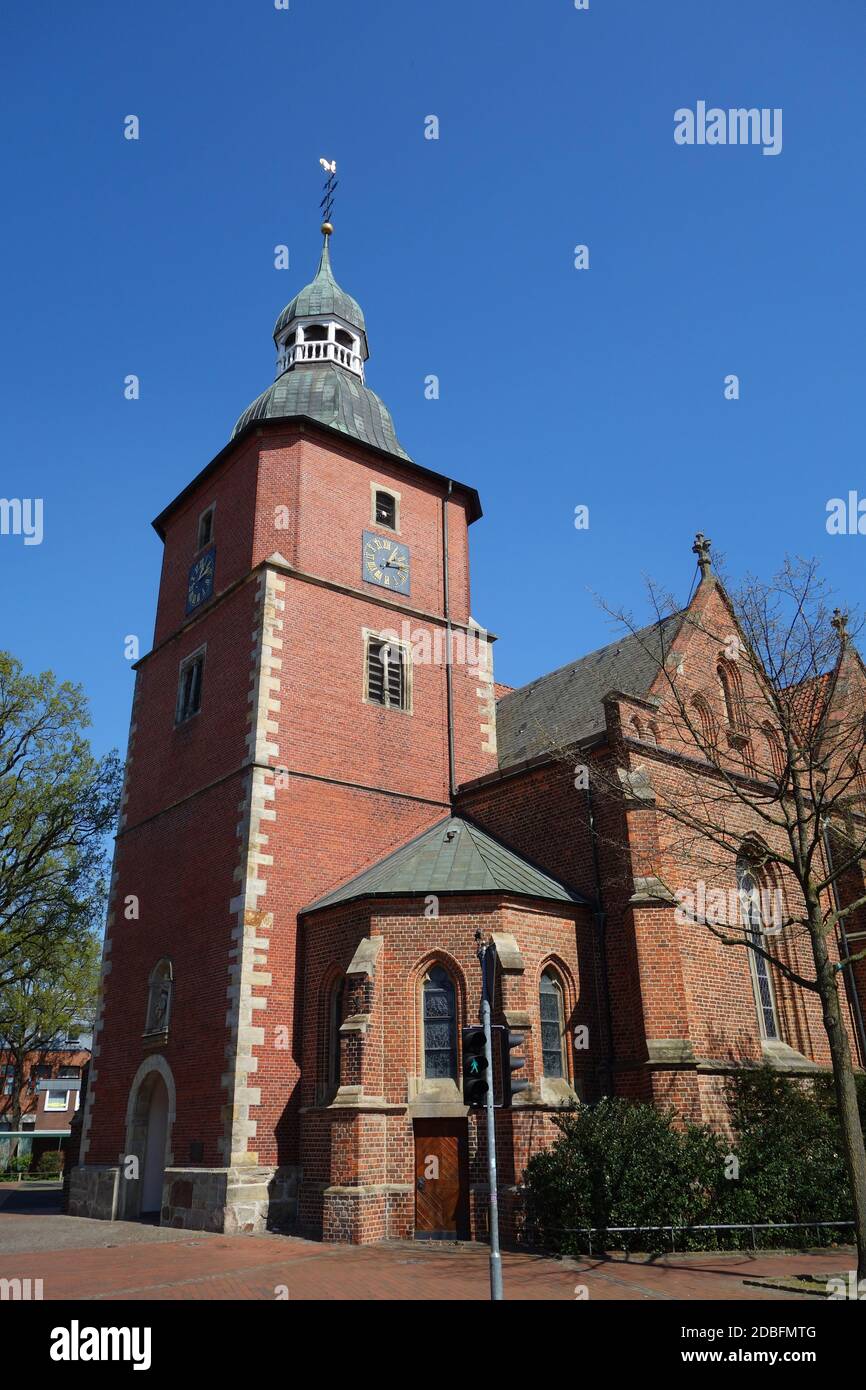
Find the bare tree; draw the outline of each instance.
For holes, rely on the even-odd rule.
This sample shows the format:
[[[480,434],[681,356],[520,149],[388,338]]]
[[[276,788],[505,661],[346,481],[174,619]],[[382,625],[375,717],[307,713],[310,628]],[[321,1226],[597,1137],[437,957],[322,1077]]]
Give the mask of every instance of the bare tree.
[[[655,675],[636,703],[642,717],[622,731],[618,757],[592,761],[592,781],[601,797],[622,799],[621,762],[634,769],[644,759],[663,840],[660,861],[689,876],[692,888],[663,882],[666,901],[677,898],[679,922],[703,927],[727,947],[748,951],[765,1036],[773,1036],[773,978],[818,995],[831,1060],[842,1145],[852,1194],[860,1278],[866,1278],[866,1157],[845,1015],[845,995],[861,1030],[863,1022],[851,968],[866,956],[866,949],[854,950],[847,939],[857,914],[866,906],[866,672],[854,646],[850,617],[831,609],[815,563],[791,559],[769,584],[752,577],[730,592],[711,572],[708,541],[700,535],[695,544],[702,580],[692,603],[683,611],[651,582],[649,589],[657,623],[639,628],[627,612],[604,607],[637,643]],[[552,755],[574,760],[576,749],[558,746]]]

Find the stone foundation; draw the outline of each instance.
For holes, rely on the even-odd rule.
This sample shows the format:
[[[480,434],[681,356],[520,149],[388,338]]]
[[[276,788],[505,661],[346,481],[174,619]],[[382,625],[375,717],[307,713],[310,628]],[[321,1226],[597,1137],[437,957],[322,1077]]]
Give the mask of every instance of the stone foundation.
[[[296,1220],[299,1173],[295,1167],[253,1167],[215,1168],[168,1168],[165,1172],[160,1225],[177,1228],[224,1233],[260,1233],[269,1228],[291,1226]],[[108,1220],[121,1219],[120,1188],[122,1179],[119,1167],[87,1165],[73,1169],[70,1184],[69,1214]]]
[[[166,1169],[163,1191],[161,1225],[196,1230],[217,1231],[225,1233],[261,1233],[270,1227],[284,1227],[292,1224],[296,1218],[298,1174],[294,1167],[243,1167],[223,1169]]]
[[[71,1170],[69,1177],[67,1213],[71,1215],[95,1219],[118,1220],[121,1176],[119,1167],[110,1165],[80,1165]]]

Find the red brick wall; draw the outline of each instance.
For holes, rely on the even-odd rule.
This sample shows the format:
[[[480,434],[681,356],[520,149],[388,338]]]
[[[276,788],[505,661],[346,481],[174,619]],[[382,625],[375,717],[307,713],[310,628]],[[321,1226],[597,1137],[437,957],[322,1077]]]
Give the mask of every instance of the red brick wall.
[[[524,1032],[525,1078],[536,1085],[541,1080],[539,990],[542,968],[553,964],[565,987],[567,1036],[586,1018],[593,980],[586,978],[582,948],[591,931],[587,910],[562,904],[507,901],[501,897],[441,896],[437,916],[426,916],[423,898],[350,904],[312,914],[304,922],[304,996],[307,1001],[303,1044],[304,1100],[302,1222],[307,1229],[321,1229],[325,1185],[413,1184],[412,1101],[424,1101],[415,1088],[423,1074],[420,1001],[423,975],[433,961],[444,965],[457,989],[458,1051],[460,1027],[478,1021],[481,985],[474,932],[513,934],[524,960],[523,972],[508,972],[500,981],[495,1021],[502,1021],[502,1008],[528,1012],[531,1026]],[[343,1036],[341,1084],[363,1086],[366,1105],[381,1101],[383,1108],[372,1113],[321,1108],[323,1099],[316,1087],[326,1049],[322,1036],[327,992],[337,972],[345,972],[361,939],[382,939],[372,981],[352,976],[344,1005],[344,1018],[370,1014],[365,1033]],[[500,1180],[504,1188],[520,1184],[529,1155],[550,1143],[555,1134],[550,1109],[535,1104],[498,1116]],[[411,1231],[414,1199],[410,1194],[389,1212],[382,1201],[369,1203],[350,1230],[347,1203],[328,1201],[325,1216],[325,1238],[375,1239]],[[467,1115],[470,1184],[486,1184],[486,1151],[482,1117]],[[579,1053],[565,1048],[569,1077],[583,1090],[583,1073],[595,1066],[592,1047]],[[473,1200],[473,1233],[480,1236],[486,1228],[486,1197]]]
[[[255,1020],[266,1031],[251,1084],[261,1087],[261,1104],[252,1108],[260,1162],[298,1161],[298,1087],[304,1002],[297,994],[297,913],[312,900],[448,814],[448,759],[445,664],[415,665],[411,715],[363,703],[363,628],[399,630],[404,612],[416,631],[443,631],[442,488],[358,447],[294,426],[249,437],[168,516],[154,651],[140,662],[122,832],[118,841],[108,973],[86,1162],[113,1162],[123,1147],[129,1086],[146,1053],[142,1040],[149,973],[164,955],[174,962],[175,984],[168,1044],[162,1050],[178,1087],[173,1146],[176,1165],[188,1164],[191,1142],[204,1142],[203,1165],[220,1165],[226,1068],[228,972],[240,850],[238,826],[247,791],[249,698],[257,587],[251,568],[275,552],[318,583],[281,570],[282,628],[274,779],[276,819],[268,824],[267,890],[257,909],[270,915],[269,985],[254,991],[268,1001]],[[412,596],[378,604],[379,591],[361,581],[361,535],[371,524],[371,480],[401,492],[399,537],[412,551]],[[458,776],[475,776],[496,760],[483,749],[477,671],[459,666],[453,669]],[[190,620],[185,615],[187,576],[193,559],[199,515],[215,501],[214,542],[217,551],[215,598]],[[449,504],[452,617],[461,622],[469,615],[467,500],[456,492]],[[180,662],[206,643],[202,711],[180,728],[174,724]],[[138,898],[138,920],[123,915],[127,897]],[[276,526],[276,507],[286,507],[290,526]]]
[[[296,426],[270,434],[259,441],[259,467],[253,565],[279,550],[293,567],[332,583],[367,589],[362,579],[362,530],[392,535],[371,520],[371,483],[400,493],[398,539],[410,549],[411,593],[389,595],[398,607],[440,614],[444,611],[442,519],[443,485],[413,475],[397,462],[381,459],[349,441],[338,441]],[[467,623],[470,610],[468,566],[468,516],[465,496],[455,492],[449,504],[450,603],[452,620]],[[291,523],[288,530],[278,523],[284,520],[283,508],[288,510]]]
[[[210,476],[195,487],[170,516],[166,525],[165,542],[154,638],[155,648],[188,621],[186,606],[189,569],[196,554],[199,516],[210,504],[215,504],[213,543],[216,547],[215,594],[220,594],[249,573],[252,563],[259,441],[254,434],[223,460]]]
[[[188,1163],[191,1142],[204,1142],[204,1166],[218,1166],[224,1161],[218,1147],[223,1131],[221,1112],[226,1097],[220,1081],[226,1069],[228,956],[233,922],[228,906],[237,889],[233,871],[238,861],[237,812],[244,795],[244,776],[236,773],[208,791],[128,830],[119,842],[116,864],[115,920],[111,930],[110,970],[105,987],[105,1009],[95,1070],[93,1114],[87,1163],[115,1163],[125,1144],[127,1103],[132,1079],[149,1051],[143,1040],[150,973],[163,956],[173,960],[174,991],[167,1045],[158,1049],[170,1066],[177,1088],[177,1116],[171,1142],[177,1166]],[[122,903],[133,893],[139,900],[139,919],[127,920]],[[139,750],[138,767],[145,760]]]
[[[635,877],[656,876],[671,889],[696,888],[697,880],[727,889],[736,886],[734,858],[716,851],[708,839],[684,830],[650,803],[622,803],[615,767],[645,772],[662,806],[701,798],[701,774],[667,753],[698,754],[687,732],[674,718],[666,678],[660,674],[655,688],[662,707],[613,698],[608,707],[610,753],[592,755],[594,795],[603,901],[616,1089],[631,1096],[675,1102],[687,1113],[700,1118],[705,1106],[718,1113],[718,1096],[688,1070],[647,1071],[645,1039],[682,1039],[698,1057],[724,1065],[761,1059],[760,1031],[746,950],[721,944],[706,927],[676,923],[672,909],[630,905]],[[461,790],[461,807],[486,828],[592,899],[595,889],[584,792],[574,790],[572,757]],[[731,634],[735,627],[715,588],[701,589],[695,604],[707,631],[687,623],[673,645],[683,660],[678,680],[688,697],[699,690],[714,706],[721,730],[725,715],[715,673],[720,634]],[[829,1058],[818,997],[787,981],[776,970],[773,974],[782,1040],[809,1059],[827,1066]],[[763,819],[732,797],[724,812],[733,838],[769,834]],[[801,937],[777,944],[791,968],[807,976],[814,974],[808,942]],[[632,714],[638,715],[643,733],[655,723],[658,746],[633,736]],[[758,708],[758,693],[744,669],[744,699],[751,714]],[[758,766],[767,762],[770,752],[756,748]],[[742,755],[732,749],[732,766],[742,767]],[[783,885],[789,902],[797,892],[791,883]],[[853,1043],[852,1017],[845,1007],[846,1020]],[[599,1007],[596,1027],[603,1028],[603,1010]],[[717,798],[717,783],[707,784]]]

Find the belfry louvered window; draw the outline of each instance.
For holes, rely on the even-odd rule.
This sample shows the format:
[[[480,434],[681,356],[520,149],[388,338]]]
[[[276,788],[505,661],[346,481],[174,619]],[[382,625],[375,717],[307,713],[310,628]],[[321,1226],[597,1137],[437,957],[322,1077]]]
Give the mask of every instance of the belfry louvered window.
[[[201,707],[202,686],[204,659],[204,650],[202,649],[189,657],[180,664],[179,684],[176,708],[176,724],[182,724],[198,713]]]
[[[397,523],[397,502],[394,494],[378,489],[375,494],[375,522],[390,529],[396,529]]]
[[[406,649],[399,643],[368,636],[366,658],[366,696],[369,701],[389,708],[407,710],[409,706],[408,662]]]

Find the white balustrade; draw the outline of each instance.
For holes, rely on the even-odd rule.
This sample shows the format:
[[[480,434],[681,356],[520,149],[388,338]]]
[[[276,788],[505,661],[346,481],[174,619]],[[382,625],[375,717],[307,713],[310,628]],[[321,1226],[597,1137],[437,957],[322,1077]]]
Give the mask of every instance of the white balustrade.
[[[277,375],[281,374],[293,366],[300,363],[333,361],[347,368],[363,379],[363,361],[359,354],[339,343],[326,340],[297,342],[282,350],[277,359]]]

